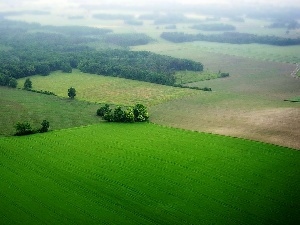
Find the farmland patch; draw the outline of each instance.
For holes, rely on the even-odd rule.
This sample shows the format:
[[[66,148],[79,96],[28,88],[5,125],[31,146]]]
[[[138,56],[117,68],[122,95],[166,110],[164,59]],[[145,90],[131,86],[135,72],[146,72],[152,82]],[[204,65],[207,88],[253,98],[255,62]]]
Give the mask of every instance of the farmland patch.
[[[123,224],[127,223],[136,224],[197,224],[214,222],[218,224],[261,224],[265,223],[280,224],[299,224],[299,186],[297,180],[300,175],[299,164],[299,152],[285,148],[267,144],[226,137],[168,128],[150,124],[102,124],[23,137],[0,138],[1,158],[0,176],[1,220],[8,224],[24,223],[31,224],[39,224],[43,223],[60,224],[86,223],[93,224],[106,223]]]
[[[73,127],[97,123],[100,121],[96,116],[96,111],[99,106],[100,105],[87,102],[71,101],[67,99],[62,99],[57,97],[20,90],[0,87],[0,113],[2,117],[0,121],[0,135],[11,135],[15,133],[14,125],[18,122],[23,122],[27,121],[34,127],[40,127],[40,123],[45,119],[50,122],[50,129],[53,130]]]
[[[55,72],[48,76],[36,76],[30,77],[33,84],[33,89],[39,90],[41,89],[51,91],[62,97],[67,97],[67,88],[72,87],[76,88],[77,94],[76,99],[100,103],[108,103],[124,105],[133,105],[139,103],[149,106],[164,102],[173,99],[182,97],[188,95],[192,95],[199,92],[196,91],[172,87],[125,79],[121,78],[111,77],[82,73],[75,69],[72,74],[67,74],[59,72]],[[25,79],[19,79],[19,85],[23,84]]]

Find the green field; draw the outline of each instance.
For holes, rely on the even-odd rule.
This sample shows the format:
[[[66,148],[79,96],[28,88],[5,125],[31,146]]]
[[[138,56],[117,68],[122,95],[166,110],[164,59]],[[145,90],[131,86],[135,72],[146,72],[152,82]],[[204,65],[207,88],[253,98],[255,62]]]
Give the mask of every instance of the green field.
[[[299,198],[300,155],[298,151],[272,145],[232,138],[163,127],[152,124],[120,124],[102,123],[91,126],[64,130],[28,136],[0,138],[0,168],[1,224],[156,224],[298,224],[300,211]]]
[[[300,61],[299,50],[300,52],[300,46],[276,46],[256,44],[245,44],[241,45],[233,44],[216,43],[210,42],[199,42],[183,43],[177,44],[166,42],[158,42],[142,46],[133,47],[132,49],[137,50],[149,50],[158,53],[162,53],[171,52],[168,54],[173,54],[177,53],[178,57],[186,58],[194,55],[203,57],[208,54],[209,56],[212,52],[217,55],[229,55],[241,57],[251,58],[265,61],[269,61],[289,63],[299,63]]]
[[[176,80],[176,84],[183,84],[190,83],[207,80],[215,79],[219,78],[219,75],[220,74],[207,71],[198,72],[190,71],[179,71],[175,73]]]
[[[0,135],[11,135],[15,133],[14,125],[18,122],[28,121],[34,128],[40,128],[40,123],[45,119],[50,122],[50,129],[54,130],[79,126],[97,123],[99,123],[99,117],[96,116],[96,111],[100,106],[97,104],[80,101],[74,101],[57,97],[20,90],[0,87],[0,114],[2,118],[0,121]]]
[[[149,106],[168,101],[168,100],[194,94],[199,92],[192,90],[177,88],[155,84],[113,77],[102,76],[83,73],[74,69],[72,74],[63,73],[58,71],[53,73],[49,76],[36,76],[30,77],[34,90],[44,90],[51,91],[62,97],[67,97],[67,91],[69,87],[75,87],[77,94],[76,99],[100,103],[108,103],[126,105],[133,105],[137,103],[141,103]],[[19,87],[23,86],[25,79],[18,79]]]

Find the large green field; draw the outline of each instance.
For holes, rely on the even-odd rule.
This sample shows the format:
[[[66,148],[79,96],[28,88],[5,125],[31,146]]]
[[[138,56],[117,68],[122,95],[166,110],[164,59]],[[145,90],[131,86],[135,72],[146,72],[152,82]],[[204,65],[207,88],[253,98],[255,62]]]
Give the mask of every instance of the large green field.
[[[47,133],[21,137],[8,137],[0,139],[0,194],[1,198],[0,211],[1,224],[154,224],[298,224],[300,211],[299,198],[300,155],[298,151],[272,145],[227,137],[169,128],[151,124],[124,124],[102,123],[92,126],[56,131]]]

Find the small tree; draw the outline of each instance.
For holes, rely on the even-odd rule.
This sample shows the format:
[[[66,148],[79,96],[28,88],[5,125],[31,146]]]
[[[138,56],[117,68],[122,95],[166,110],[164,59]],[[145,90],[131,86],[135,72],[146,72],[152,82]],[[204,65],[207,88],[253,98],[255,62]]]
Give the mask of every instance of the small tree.
[[[147,109],[144,105],[140,104],[136,104],[133,110],[134,116],[134,120],[137,122],[143,122],[148,121],[149,117]]]
[[[15,135],[19,136],[23,135],[32,134],[33,132],[33,131],[30,124],[27,122],[21,123],[19,122],[15,125],[16,133]]]
[[[111,110],[107,112],[106,112],[103,117],[103,119],[109,122],[114,122],[114,115]]]
[[[32,81],[28,78],[27,78],[24,83],[24,89],[26,90],[30,90],[32,87]]]
[[[102,117],[106,114],[104,113],[111,112],[110,106],[107,104],[105,104],[105,105],[98,109],[97,111],[97,115]]]
[[[74,98],[76,95],[76,91],[74,87],[72,87],[68,89],[68,94],[69,98],[74,99]]]
[[[119,106],[115,108],[114,113],[114,122],[124,122],[125,118],[124,112],[120,106]]]
[[[16,88],[17,86],[17,80],[15,78],[11,78],[9,81],[9,82],[8,86],[12,88]]]
[[[134,116],[134,112],[132,107],[128,107],[124,112],[124,122],[131,123],[133,123],[135,121]]]
[[[41,122],[42,128],[38,131],[41,133],[47,132],[49,128],[49,122],[47,120],[43,120],[42,124]]]

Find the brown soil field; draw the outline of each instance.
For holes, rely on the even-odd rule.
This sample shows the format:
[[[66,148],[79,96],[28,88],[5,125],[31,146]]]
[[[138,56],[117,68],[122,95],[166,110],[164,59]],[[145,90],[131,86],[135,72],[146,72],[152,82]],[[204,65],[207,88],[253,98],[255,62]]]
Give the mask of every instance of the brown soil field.
[[[155,123],[204,132],[208,132],[250,139],[300,149],[300,121],[299,117],[300,113],[300,103],[283,102],[286,99],[300,95],[300,80],[290,76],[291,71],[295,69],[296,65],[292,64],[262,61],[234,56],[216,55],[211,54],[208,58],[198,57],[202,63],[215,71],[219,69],[231,73],[229,78],[197,82],[189,85],[202,87],[207,86],[212,88],[213,92],[209,93],[199,92],[197,96],[186,97],[155,106],[151,108],[152,120]]]

